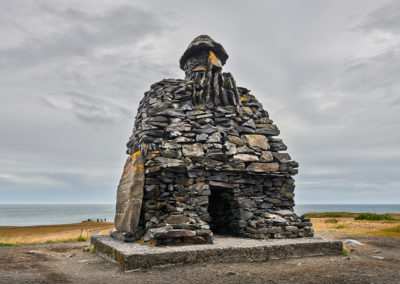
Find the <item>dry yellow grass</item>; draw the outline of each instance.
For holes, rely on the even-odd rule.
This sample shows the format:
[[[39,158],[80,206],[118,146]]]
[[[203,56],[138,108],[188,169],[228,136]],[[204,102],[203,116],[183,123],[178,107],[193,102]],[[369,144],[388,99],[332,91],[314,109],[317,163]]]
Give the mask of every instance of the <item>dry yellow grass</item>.
[[[311,218],[311,222],[313,223],[313,228],[315,232],[328,231],[334,232],[345,233],[351,235],[375,236],[382,237],[387,237],[400,238],[400,232],[397,228],[399,227],[400,221],[386,221],[354,220],[354,218],[335,218],[339,222],[335,223],[326,222],[328,218]]]
[[[25,244],[30,243],[40,243],[54,241],[70,241],[79,237],[82,232],[82,237],[89,238],[95,230],[97,234],[108,234],[114,227],[114,223],[102,222],[85,221],[80,223],[57,225],[31,226],[0,226],[0,233],[1,241],[5,242]]]
[[[26,244],[29,243],[39,243],[55,241],[71,241],[78,238],[82,232],[82,237],[89,238],[94,232],[97,234],[108,234],[114,227],[114,223],[109,223],[86,221],[84,222],[71,224],[38,226],[0,226],[0,236],[2,242]],[[334,218],[339,222],[335,223],[328,221],[333,218],[310,218],[313,224],[313,228],[316,232],[329,231],[343,233],[350,235],[358,235],[384,237],[400,238],[400,221],[384,221],[354,220],[354,218]],[[399,214],[395,214],[397,218]]]

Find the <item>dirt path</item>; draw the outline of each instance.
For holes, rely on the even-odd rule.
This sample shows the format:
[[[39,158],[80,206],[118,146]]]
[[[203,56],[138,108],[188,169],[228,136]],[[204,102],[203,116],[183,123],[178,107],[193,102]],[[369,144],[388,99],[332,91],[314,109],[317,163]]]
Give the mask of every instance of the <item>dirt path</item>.
[[[55,243],[14,247],[0,247],[0,283],[125,283],[129,282],[138,283],[300,283],[400,283],[400,240],[366,237],[347,236],[342,234],[332,233],[318,233],[319,237],[344,240],[349,238],[358,240],[366,245],[346,245],[350,256],[318,257],[273,261],[262,263],[203,264],[187,265],[159,268],[143,271],[125,273],[116,265],[105,260],[98,256],[81,250],[89,244],[83,243]]]

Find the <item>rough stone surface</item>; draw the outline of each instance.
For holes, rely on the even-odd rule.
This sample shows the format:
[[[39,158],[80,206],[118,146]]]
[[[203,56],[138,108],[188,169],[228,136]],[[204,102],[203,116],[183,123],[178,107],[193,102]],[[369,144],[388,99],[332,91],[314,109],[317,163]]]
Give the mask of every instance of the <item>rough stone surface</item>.
[[[298,216],[293,212],[294,202],[294,176],[298,171],[298,163],[292,160],[289,154],[284,152],[287,148],[281,139],[276,137],[280,132],[262,105],[248,89],[237,86],[232,74],[221,71],[228,56],[222,46],[207,36],[200,36],[191,43],[181,60],[181,66],[185,73],[185,79],[165,79],[152,85],[139,104],[132,134],[127,144],[129,158],[117,194],[117,211],[115,222],[118,233],[112,234],[123,240],[130,241],[141,239],[153,245],[164,245],[212,243],[214,233],[258,239],[276,239],[313,237],[311,221]]]
[[[335,241],[316,238],[269,240],[255,240],[243,238],[225,237],[214,237],[214,244],[159,247],[152,247],[144,244],[136,243],[124,243],[107,236],[93,236],[90,243],[94,246],[95,252],[106,258],[119,264],[125,271],[169,265],[175,265],[183,263],[191,263],[214,262],[221,263],[244,262],[261,262],[275,259],[296,258],[312,256],[339,255],[343,249],[343,245],[341,241]],[[277,231],[277,228],[271,230]]]
[[[279,164],[277,163],[251,163],[246,169],[247,171],[263,173],[264,172],[266,173],[271,172],[275,172],[279,171]]]
[[[144,181],[144,170],[142,158],[140,151],[139,151],[129,156],[126,162],[122,176],[117,191],[117,209],[114,223],[117,230],[125,232],[129,232],[136,233],[142,204]]]
[[[257,147],[263,150],[267,150],[270,148],[268,143],[268,139],[265,136],[261,135],[255,134],[253,135],[244,135],[243,139],[247,142],[249,146]]]

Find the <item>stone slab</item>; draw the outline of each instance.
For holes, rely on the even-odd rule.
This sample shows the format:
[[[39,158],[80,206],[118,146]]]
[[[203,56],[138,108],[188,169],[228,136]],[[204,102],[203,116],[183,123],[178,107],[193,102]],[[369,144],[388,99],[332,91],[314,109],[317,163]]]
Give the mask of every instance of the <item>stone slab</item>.
[[[341,241],[329,240],[318,238],[281,239],[261,240],[243,238],[219,236],[214,236],[214,244],[196,245],[172,246],[153,247],[140,243],[132,243],[122,242],[108,236],[92,236],[91,243],[94,247],[96,253],[109,260],[120,264],[124,271],[143,269],[154,267],[180,264],[210,262],[219,263],[242,262],[260,262],[275,259],[282,259],[314,256],[335,255],[339,255],[343,249],[343,245]]]

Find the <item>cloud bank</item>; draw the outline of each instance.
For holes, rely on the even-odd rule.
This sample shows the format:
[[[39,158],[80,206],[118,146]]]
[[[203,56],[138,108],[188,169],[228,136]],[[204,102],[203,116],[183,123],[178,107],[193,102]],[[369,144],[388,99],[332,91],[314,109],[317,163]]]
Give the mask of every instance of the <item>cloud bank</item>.
[[[177,1],[150,1],[141,3],[105,1],[10,1],[0,4],[0,33],[3,40],[0,44],[0,195],[3,203],[76,203],[114,203],[117,186],[125,159],[125,143],[129,137],[138,103],[151,84],[164,78],[183,78],[183,73],[178,66],[178,60],[190,41],[199,34],[208,34],[223,45],[230,56],[225,69],[233,74],[239,85],[249,88],[262,103],[278,126],[293,158],[300,162],[300,173],[296,179],[296,202],[301,203],[396,203],[400,198],[398,171],[400,167],[400,83],[398,79],[400,72],[400,4],[395,1],[337,1],[333,2],[309,1],[249,1],[187,2]]]

